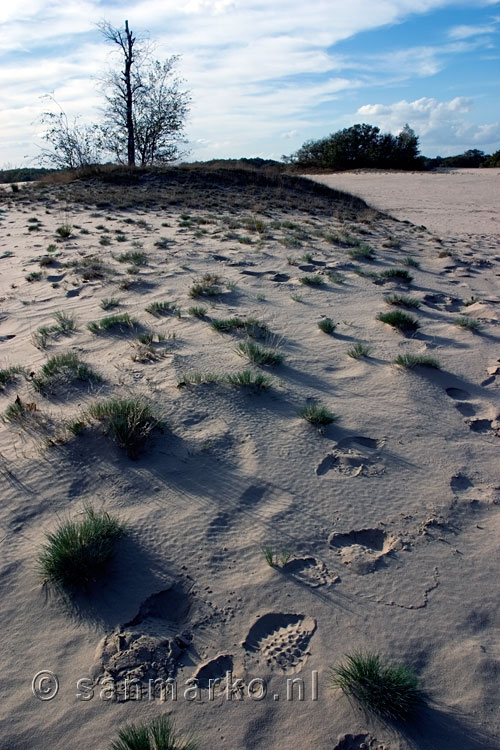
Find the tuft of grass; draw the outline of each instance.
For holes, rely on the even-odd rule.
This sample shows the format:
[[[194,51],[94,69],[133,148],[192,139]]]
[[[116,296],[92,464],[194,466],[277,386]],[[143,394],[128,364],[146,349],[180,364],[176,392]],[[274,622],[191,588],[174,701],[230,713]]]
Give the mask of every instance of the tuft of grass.
[[[135,266],[139,266],[147,264],[147,257],[146,253],[139,251],[130,251],[125,253],[120,254],[116,259],[120,262],[129,263]]]
[[[222,382],[223,378],[222,374],[211,372],[192,372],[194,373],[184,374],[177,384],[177,387],[182,387],[188,385],[195,385],[217,383]]]
[[[400,355],[394,360],[394,364],[407,369],[410,369],[421,366],[441,370],[441,366],[438,360],[428,355],[420,355],[408,353]]]
[[[312,404],[306,405],[301,409],[299,413],[301,417],[311,424],[318,425],[327,425],[338,421],[338,417],[334,414],[326,407],[320,404]]]
[[[65,334],[73,332],[76,330],[76,322],[73,316],[67,314],[61,311],[57,311],[54,315],[56,321],[56,325],[52,329],[52,333],[65,333]]]
[[[249,318],[247,319],[236,317],[231,318],[215,320],[211,320],[211,327],[216,331],[225,333],[237,330],[243,330],[250,338],[260,338],[270,333],[266,323],[259,321],[254,318]]]
[[[374,250],[370,246],[365,243],[361,242],[359,245],[353,248],[348,251],[348,255],[353,259],[358,260],[375,260],[375,254]]]
[[[329,270],[331,271],[328,271],[328,276],[330,280],[334,283],[341,285],[344,283],[344,279],[342,275],[340,273],[333,270]]]
[[[403,282],[409,285],[413,280],[412,275],[405,269],[391,268],[383,271],[379,274],[379,278],[386,280],[395,280]]]
[[[133,318],[132,319],[128,313],[123,313],[104,317],[99,321],[93,321],[88,323],[88,329],[95,334],[103,332],[123,331],[137,328],[139,324],[137,320]]]
[[[177,305],[166,301],[161,302],[152,302],[149,306],[145,308],[145,311],[152,315],[156,317],[165,316],[174,313],[179,313],[180,311]]]
[[[350,358],[358,359],[369,356],[371,352],[371,347],[368,345],[361,342],[356,342],[352,347],[348,349],[347,354]]]
[[[112,742],[109,750],[197,750],[197,744],[192,736],[180,736],[175,729],[173,721],[167,716],[161,716],[147,723],[125,725],[118,733],[118,739]]]
[[[291,554],[285,547],[275,552],[274,548],[268,545],[263,545],[262,550],[266,561],[269,566],[275,568],[281,567],[281,568],[285,567],[291,558]]]
[[[383,666],[379,655],[372,653],[355,653],[346,655],[345,661],[331,671],[331,684],[333,688],[342,690],[344,694],[357,700],[364,708],[385,719],[400,720],[407,720],[423,702],[423,696],[418,687],[418,682],[415,674],[411,668],[405,665]]]
[[[220,294],[222,290],[222,285],[223,281],[219,275],[210,273],[207,273],[199,280],[192,285],[189,293],[192,298],[208,296],[216,296]]]
[[[242,387],[247,387],[264,390],[271,387],[272,381],[268,376],[262,373],[254,373],[248,370],[246,370],[233,374],[226,375],[225,381],[230,385]]]
[[[394,310],[386,313],[380,313],[377,315],[377,319],[403,332],[415,331],[421,326],[418,320],[412,316],[400,310]]]
[[[73,229],[72,225],[68,223],[64,223],[56,229],[56,234],[63,239],[66,239],[70,237],[72,233]]]
[[[42,366],[40,374],[32,377],[32,384],[37,391],[43,391],[53,387],[56,383],[82,381],[80,382],[101,381],[100,377],[92,368],[92,367],[81,361],[75,353],[69,352],[56,355],[52,357]]]
[[[324,278],[321,275],[318,274],[314,275],[306,275],[300,278],[299,280],[303,285],[315,287],[321,286],[324,282]]]
[[[112,244],[112,240],[107,236],[101,236],[99,240],[99,244],[102,246],[108,246]]]
[[[414,309],[419,309],[421,305],[420,301],[408,295],[394,293],[396,294],[391,294],[384,297],[384,300],[387,304],[395,306],[401,306]]]
[[[328,318],[324,318],[318,322],[318,326],[320,330],[327,334],[333,334],[337,326],[337,325],[332,319]]]
[[[57,246],[54,244],[49,244],[47,247],[47,251],[48,253],[52,253],[57,251]]]
[[[101,300],[100,307],[104,310],[108,310],[113,309],[121,305],[121,298],[104,298]]]
[[[33,271],[31,272],[25,276],[25,279],[29,282],[39,281],[41,280],[43,275],[41,271]]]
[[[403,264],[409,267],[412,267],[418,269],[420,268],[420,264],[417,260],[412,257],[407,257],[403,260]]]
[[[274,349],[265,348],[253,340],[249,340],[242,342],[240,342],[236,348],[236,352],[238,355],[246,357],[250,361],[258,365],[279,366],[283,361],[283,355]]]
[[[26,369],[20,366],[11,366],[7,368],[0,369],[0,390],[4,389],[15,381],[19,375],[26,375]]]
[[[188,313],[192,316],[197,318],[202,319],[206,317],[207,310],[208,309],[201,306],[195,306],[188,308]]]
[[[103,511],[96,511],[91,505],[84,508],[84,517],[80,520],[71,520],[61,521],[55,531],[46,534],[46,541],[38,556],[38,570],[43,583],[51,584],[58,588],[70,593],[87,589],[90,584],[101,578],[113,554],[116,540],[124,533],[125,527],[118,519]]]
[[[127,399],[112,399],[96,402],[87,409],[86,416],[103,424],[106,432],[117,444],[120,448],[124,449],[131,458],[137,457],[140,449],[153,430],[160,427],[161,423],[154,414],[151,405],[142,398],[129,398]]]
[[[481,329],[481,323],[476,319],[466,316],[461,316],[454,320],[455,325],[468,330],[472,332],[479,332]]]

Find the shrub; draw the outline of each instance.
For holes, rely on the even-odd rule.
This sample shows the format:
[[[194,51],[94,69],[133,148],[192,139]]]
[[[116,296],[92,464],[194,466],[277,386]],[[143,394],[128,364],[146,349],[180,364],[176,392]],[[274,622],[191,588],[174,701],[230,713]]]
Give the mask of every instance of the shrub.
[[[107,310],[112,309],[119,306],[121,303],[121,299],[119,298],[103,298],[101,301],[100,305],[103,310]]]
[[[384,297],[384,300],[387,304],[397,306],[403,306],[409,308],[415,309],[419,309],[421,305],[420,301],[408,295],[402,294],[391,294]]]
[[[380,278],[386,280],[393,280],[401,281],[405,283],[410,284],[413,280],[413,278],[409,272],[405,269],[392,268],[382,271],[379,275]]]
[[[124,313],[122,314],[117,314],[105,317],[98,321],[93,321],[88,324],[88,329],[95,334],[102,332],[112,331],[114,330],[123,331],[127,329],[133,329],[138,327],[139,325],[138,321],[130,317],[128,313]]]
[[[418,320],[404,312],[397,310],[396,310],[385,313],[380,313],[377,315],[377,319],[403,332],[412,331],[416,331],[420,326]]]
[[[53,356],[42,366],[40,374],[32,377],[32,384],[36,390],[41,391],[48,389],[58,382],[69,382],[80,381],[85,382],[94,381],[96,382],[101,380],[100,376],[88,365],[80,360],[75,353],[70,352]]]
[[[327,407],[319,404],[311,404],[303,407],[300,411],[300,416],[311,424],[318,425],[327,425],[338,421],[338,417],[331,412]]]
[[[222,278],[216,274],[207,273],[199,280],[193,284],[190,290],[190,297],[195,298],[201,296],[215,296],[221,293]]]
[[[192,316],[197,318],[202,319],[206,317],[207,309],[201,306],[196,306],[188,308],[188,313]]]
[[[375,256],[375,252],[370,246],[365,243],[360,243],[358,246],[353,248],[348,251],[348,255],[353,259],[358,260],[374,260]]]
[[[18,375],[26,375],[26,369],[20,366],[11,366],[7,368],[0,369],[0,390],[2,390],[7,386],[14,382]]]
[[[145,265],[147,262],[147,257],[146,253],[139,251],[129,251],[118,256],[117,259],[120,262],[126,262],[136,266]]]
[[[86,506],[83,520],[74,521],[70,520],[60,522],[55,531],[46,535],[46,541],[38,557],[38,569],[43,582],[54,585],[69,592],[84,590],[92,583],[102,576],[112,556],[115,542],[124,532],[124,527],[119,520],[103,511],[96,511],[90,506]]]
[[[71,224],[67,223],[65,223],[58,228],[57,227],[56,232],[62,239],[66,239],[70,237],[72,233],[73,228]]]
[[[405,665],[390,666],[384,667],[378,655],[373,653],[354,653],[346,656],[345,661],[331,671],[332,687],[340,689],[348,696],[354,698],[368,710],[385,719],[390,719],[407,720],[423,702],[423,697],[418,687],[417,679],[412,669]]]
[[[231,385],[235,386],[248,387],[265,390],[271,387],[272,381],[269,377],[262,373],[254,373],[248,370],[246,370],[233,374],[226,375],[226,382]]]
[[[472,332],[478,332],[481,328],[481,323],[476,319],[466,316],[460,316],[454,321],[457,326],[464,328]]]
[[[352,358],[357,359],[365,357],[368,357],[371,351],[371,347],[368,345],[361,342],[356,342],[352,347],[347,350],[347,355]]]
[[[152,315],[156,317],[165,316],[174,313],[180,313],[178,306],[172,303],[164,301],[162,302],[152,302],[149,306],[145,308],[145,311]]]
[[[324,282],[324,278],[319,275],[306,275],[299,279],[300,283],[304,284],[304,285],[316,287],[322,285]]]

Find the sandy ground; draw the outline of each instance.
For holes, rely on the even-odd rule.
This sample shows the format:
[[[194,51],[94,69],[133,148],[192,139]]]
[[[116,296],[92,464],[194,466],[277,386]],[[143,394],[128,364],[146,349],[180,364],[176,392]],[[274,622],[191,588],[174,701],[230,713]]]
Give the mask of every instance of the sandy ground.
[[[0,251],[0,341],[3,369],[16,364],[27,368],[0,391],[1,413],[19,397],[23,416],[0,423],[0,541],[0,602],[2,629],[2,749],[46,750],[71,746],[107,750],[121,725],[169,713],[181,729],[193,729],[202,748],[235,750],[484,749],[500,748],[499,474],[500,253],[494,215],[487,217],[489,235],[448,238],[368,210],[351,215],[332,199],[330,215],[316,216],[300,210],[226,213],[170,205],[122,210],[37,198],[27,187],[22,199],[2,203]],[[68,604],[40,584],[35,561],[46,536],[63,518],[79,517],[88,503],[115,514],[129,524],[104,581]],[[329,685],[329,669],[355,650],[377,651],[387,663],[409,663],[416,671],[429,700],[414,724],[399,728],[371,718]],[[139,459],[131,460],[93,423],[74,436],[67,428],[96,398],[147,397],[165,425],[147,440]],[[389,210],[394,180],[428,200],[428,180],[460,189],[453,205],[460,206],[462,180],[467,181],[469,214],[484,210],[480,173],[477,193],[473,176],[410,175],[334,177],[379,190],[381,208]],[[241,332],[217,333],[210,321],[233,316],[254,317],[270,326],[261,343],[283,354],[282,365],[258,368],[236,354]],[[55,382],[40,394],[33,378],[50,357],[72,351],[101,375],[100,383]],[[132,676],[177,679],[177,701],[135,700],[108,687]],[[103,299],[119,298],[118,312],[133,315],[154,341],[140,345],[138,331],[92,334],[86,325],[105,316]],[[376,318],[391,309],[385,298],[394,292],[411,294],[422,306],[409,312],[421,323],[417,332],[404,336]],[[263,393],[219,383],[184,384],[195,373],[236,373],[245,369],[268,374],[273,385]],[[45,702],[31,694],[33,676],[48,669],[59,678],[59,694]],[[299,417],[302,406],[323,403],[340,418],[320,430]],[[405,352],[437,357],[442,369],[403,370],[393,364]],[[190,286],[206,272],[220,275],[220,295],[192,300]],[[229,671],[242,682],[242,699],[221,687],[210,700],[206,682]],[[433,228],[433,214],[405,197],[399,216]],[[75,331],[40,336],[39,327],[53,327],[58,310],[75,319]],[[291,556],[283,567],[270,568],[262,551],[263,544]],[[156,318],[144,309],[154,302],[169,301],[181,309]],[[410,271],[414,281],[383,280],[379,273],[396,266]],[[375,260],[350,257],[357,240],[374,248]],[[347,354],[357,341],[370,346],[369,357],[355,359]],[[462,314],[482,324],[476,333],[455,324]],[[118,259],[126,252],[145,252],[142,266]],[[287,680],[303,680],[304,701],[298,700],[299,683],[287,701]],[[325,316],[338,324],[332,336],[317,328]],[[73,226],[70,239],[61,240],[55,230],[65,222]],[[207,317],[198,319],[188,312],[192,305],[204,305]],[[319,274],[320,286],[306,286],[299,279]],[[192,677],[199,678],[200,694],[185,691]],[[462,209],[446,220],[464,228]]]
[[[500,234],[500,169],[459,169],[437,172],[414,173],[367,171],[356,171],[314,176],[313,179],[335,188],[347,191],[363,198],[371,205],[400,219],[407,219],[418,225],[423,225],[432,231],[446,236]]]

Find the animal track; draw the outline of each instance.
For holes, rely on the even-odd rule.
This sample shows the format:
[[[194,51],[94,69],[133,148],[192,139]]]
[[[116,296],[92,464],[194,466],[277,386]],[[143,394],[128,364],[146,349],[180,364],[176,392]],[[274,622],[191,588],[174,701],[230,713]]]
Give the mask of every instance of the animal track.
[[[377,739],[370,734],[345,734],[338,738],[338,742],[332,750],[389,750],[388,746],[379,743]]]
[[[340,578],[331,574],[325,564],[321,561],[313,557],[308,557],[294,559],[287,563],[282,569],[288,573],[299,581],[311,587],[318,587],[324,585],[340,582]]]
[[[386,559],[394,550],[398,544],[396,538],[388,535],[381,529],[362,529],[351,531],[347,533],[332,533],[329,538],[329,545],[341,555],[342,562],[346,565],[351,565],[354,572],[360,575],[371,573],[386,563]]]
[[[268,613],[257,620],[251,628],[246,639],[242,645],[249,655],[254,654],[264,659],[268,665],[285,672],[295,672],[300,670],[307,659],[309,643],[316,628],[316,622],[313,618],[299,614]]]
[[[384,473],[385,467],[378,457],[376,450],[382,446],[385,442],[362,436],[356,436],[343,439],[338,442],[335,450],[321,461],[316,470],[317,476],[322,476],[333,470],[339,473],[349,476],[376,476]]]

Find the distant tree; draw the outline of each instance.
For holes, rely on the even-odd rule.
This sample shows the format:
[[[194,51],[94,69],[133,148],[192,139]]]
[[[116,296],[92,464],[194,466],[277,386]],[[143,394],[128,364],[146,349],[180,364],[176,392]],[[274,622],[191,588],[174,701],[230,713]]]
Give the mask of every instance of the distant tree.
[[[407,124],[398,136],[387,133],[381,133],[379,128],[366,124],[355,124],[349,128],[345,128],[317,141],[309,140],[295,153],[288,157],[283,157],[286,162],[301,166],[342,170],[360,168],[384,168],[407,169],[421,168],[418,145],[418,138]]]
[[[123,66],[119,71],[112,70],[102,78],[106,98],[105,119],[102,127],[103,145],[121,162],[135,167],[138,156],[141,166],[165,163],[179,158],[185,123],[189,108],[190,96],[188,92],[181,90],[181,81],[173,75],[179,56],[172,56],[163,62],[151,59],[147,46],[143,41],[138,43],[126,20],[123,29],[113,27],[107,22],[102,22],[99,27],[105,38],[119,47]]]
[[[101,158],[100,137],[100,132],[97,125],[81,125],[77,117],[70,121],[66,114],[52,95],[48,95],[44,97],[52,105],[52,110],[45,111],[40,118],[41,123],[45,128],[42,138],[49,146],[43,147],[40,159],[42,163],[50,164],[57,168],[75,168],[99,162]],[[55,107],[58,111],[54,112]]]
[[[488,157],[484,165],[484,166],[491,167],[500,167],[500,150],[498,150]]]
[[[484,162],[489,158],[483,151],[476,149],[469,149],[463,153],[453,156],[443,158],[443,166],[447,167],[464,168],[476,168],[482,166]]]

